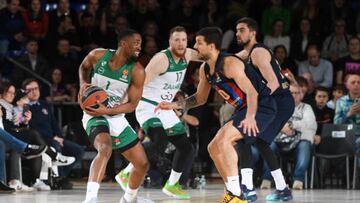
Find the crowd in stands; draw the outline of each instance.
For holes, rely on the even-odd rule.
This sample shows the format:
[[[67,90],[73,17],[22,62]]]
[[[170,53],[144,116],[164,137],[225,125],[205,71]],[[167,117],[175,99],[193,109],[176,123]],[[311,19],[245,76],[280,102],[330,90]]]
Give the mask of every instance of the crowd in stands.
[[[360,2],[356,0],[296,0],[292,1],[274,0],[179,0],[171,1],[157,0],[0,0],[0,103],[2,119],[0,133],[0,191],[25,190],[50,190],[46,166],[56,168],[59,188],[70,189],[72,185],[67,178],[72,168],[83,159],[84,147],[64,137],[51,105],[57,103],[77,101],[78,81],[78,67],[84,57],[92,50],[100,47],[117,49],[117,33],[127,28],[137,29],[143,36],[142,52],[138,60],[145,67],[155,53],[167,47],[168,32],[171,27],[181,25],[187,29],[189,47],[193,47],[195,34],[201,28],[207,26],[217,26],[223,29],[222,50],[235,53],[242,49],[237,43],[235,32],[236,20],[247,15],[257,20],[259,24],[258,39],[273,50],[275,56],[285,74],[291,74],[297,82],[290,87],[296,106],[293,116],[280,132],[290,136],[301,131],[301,137],[294,150],[295,167],[292,180],[294,189],[302,189],[306,171],[309,167],[312,148],[321,143],[321,127],[324,123],[347,124],[356,124],[357,149],[360,153]],[[212,91],[206,105],[185,112],[198,119],[195,130],[190,128],[190,134],[196,131],[199,137],[197,158],[202,161],[202,173],[211,173],[212,163],[207,151],[207,145],[231,112]],[[190,64],[182,90],[188,95],[195,93],[198,80],[198,66]],[[48,80],[51,86],[34,79],[34,75],[12,63],[9,58],[14,59],[30,71]],[[21,180],[19,161],[21,156],[29,158],[22,164],[32,172],[25,171],[31,175]],[[265,170],[261,187],[266,188],[270,187],[269,174],[264,165]],[[5,167],[6,153],[10,154],[9,171]],[[273,142],[272,149],[276,151],[277,146]],[[67,119],[63,124],[75,120]],[[81,118],[72,114],[71,118]],[[135,119],[130,119],[136,127]]]

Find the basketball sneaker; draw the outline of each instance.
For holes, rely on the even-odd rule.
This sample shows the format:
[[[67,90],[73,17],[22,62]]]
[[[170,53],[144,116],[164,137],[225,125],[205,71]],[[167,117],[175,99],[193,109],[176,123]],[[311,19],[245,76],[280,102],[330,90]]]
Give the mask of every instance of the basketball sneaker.
[[[130,173],[125,173],[124,170],[120,171],[115,177],[115,179],[117,182],[125,192],[126,189],[129,181],[129,177]]]
[[[162,190],[163,192],[169,196],[176,198],[183,199],[188,199],[190,198],[189,194],[182,190],[182,186],[178,183],[177,183],[174,185],[169,185],[169,181],[168,180]]]
[[[255,188],[251,189],[251,190],[246,187],[246,185],[241,184],[241,190],[243,193],[244,198],[249,202],[255,202],[257,200],[257,196]]]
[[[247,202],[244,197],[244,196],[241,195],[240,197],[238,196],[233,195],[231,192],[227,191],[226,191],[223,198],[219,203],[247,203]]]
[[[281,190],[277,190],[273,193],[266,196],[266,200],[269,201],[289,201],[293,199],[292,193],[290,189],[287,186],[285,189]]]

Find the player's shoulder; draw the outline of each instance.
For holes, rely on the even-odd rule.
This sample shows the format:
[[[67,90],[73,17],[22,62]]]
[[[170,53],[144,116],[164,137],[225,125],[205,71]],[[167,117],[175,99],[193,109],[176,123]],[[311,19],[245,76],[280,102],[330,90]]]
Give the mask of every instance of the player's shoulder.
[[[95,48],[97,49],[93,49],[88,55],[89,57],[93,57],[94,58],[99,59],[104,55],[107,50],[108,49],[100,48]]]

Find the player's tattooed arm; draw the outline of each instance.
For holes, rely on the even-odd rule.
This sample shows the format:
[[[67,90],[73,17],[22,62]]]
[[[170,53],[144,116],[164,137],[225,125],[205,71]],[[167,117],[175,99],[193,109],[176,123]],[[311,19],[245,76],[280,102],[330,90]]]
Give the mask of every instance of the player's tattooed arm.
[[[179,108],[184,109],[188,109],[196,107],[202,104],[198,102],[196,96],[196,94],[193,95],[189,97],[184,100],[177,101],[176,104]]]

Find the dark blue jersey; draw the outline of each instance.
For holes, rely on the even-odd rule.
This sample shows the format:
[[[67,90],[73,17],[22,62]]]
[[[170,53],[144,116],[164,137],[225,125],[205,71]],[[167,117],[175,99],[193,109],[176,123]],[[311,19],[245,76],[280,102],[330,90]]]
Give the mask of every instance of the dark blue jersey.
[[[270,55],[271,55],[271,59],[270,63],[275,74],[280,85],[280,87],[276,90],[275,90],[273,94],[277,94],[281,93],[285,91],[288,91],[289,87],[289,83],[288,81],[281,72],[281,68],[274,55],[271,49],[264,45],[265,44],[257,43],[252,48],[249,54],[250,57],[252,52],[255,48],[260,47],[261,47],[269,51]],[[251,59],[251,57],[248,58],[247,64],[255,69],[265,82],[267,83],[266,79],[263,76],[260,71],[259,68],[254,65]]]
[[[221,52],[216,61],[214,74],[210,75],[210,67],[206,63],[204,68],[205,74],[208,81],[212,86],[229,104],[233,106],[238,110],[245,108],[247,104],[246,101],[246,94],[241,90],[233,79],[228,78],[224,75],[223,62],[224,58],[230,56],[235,57],[243,63],[244,63],[244,68],[246,76],[248,77],[257,92],[258,92],[259,98],[262,96],[267,96],[270,94],[270,90],[260,76],[254,69],[247,66],[241,59],[236,56],[232,54]]]

